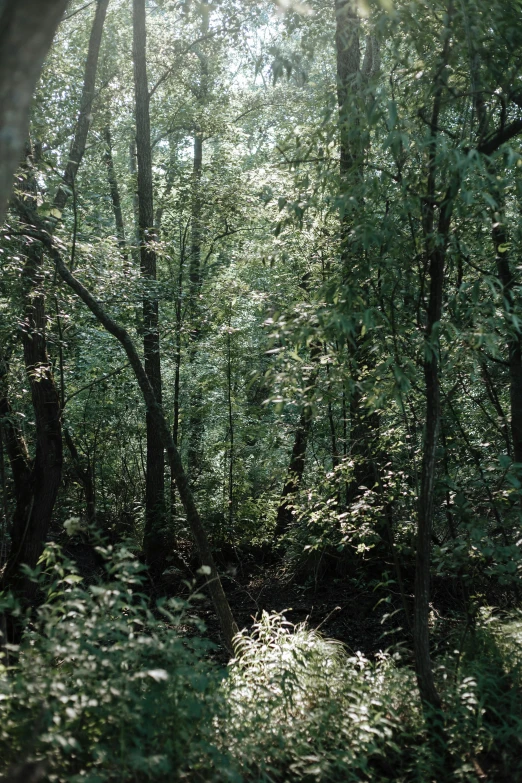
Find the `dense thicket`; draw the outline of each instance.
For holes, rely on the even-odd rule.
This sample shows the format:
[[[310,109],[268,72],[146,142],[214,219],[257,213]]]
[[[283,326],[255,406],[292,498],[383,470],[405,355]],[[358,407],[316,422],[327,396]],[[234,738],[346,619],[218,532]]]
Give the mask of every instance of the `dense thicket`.
[[[116,734],[137,731],[110,698],[99,715],[72,719],[62,748],[82,747],[77,764],[66,762],[45,717],[37,743],[24,745],[24,711],[44,703],[46,715],[68,722],[48,693],[62,681],[72,700],[84,698],[70,679],[75,663],[119,642],[114,671],[133,671],[123,702],[146,699],[140,722],[161,722],[155,675],[141,677],[143,651],[125,636],[123,616],[133,617],[168,680],[174,705],[186,684],[195,693],[140,742],[140,762],[121,762],[121,780],[191,775],[196,779],[457,780],[522,774],[509,744],[519,731],[519,664],[509,660],[520,628],[511,613],[503,626],[494,609],[516,613],[520,601],[522,469],[522,356],[520,298],[522,122],[522,3],[478,0],[314,0],[310,3],[150,0],[70,0],[45,64],[33,102],[30,128],[0,240],[0,546],[3,599],[2,640],[14,671],[4,671],[7,725],[1,741],[14,742],[7,764],[22,756],[47,760],[56,780],[114,779]],[[385,637],[361,639],[367,656],[393,642],[403,658],[355,659],[300,625],[292,633],[278,616],[265,616],[250,635],[235,636],[250,614],[300,601],[312,613],[321,594],[323,630],[347,640],[334,620],[337,604],[357,624],[350,602],[372,605]],[[238,657],[226,684],[181,637],[188,632],[168,601],[185,595],[194,578],[212,599],[223,645]],[[128,549],[146,566],[142,593],[111,608],[115,640],[101,608],[110,592],[101,560],[117,574],[119,595],[135,566]],[[93,641],[62,653],[71,673],[53,674],[61,645],[60,611],[70,618],[79,639],[86,621]],[[62,546],[78,570],[53,595],[42,561]],[[175,726],[190,723],[192,712],[208,711],[196,743],[188,729],[155,766],[151,760]],[[91,751],[107,720],[107,756]],[[418,687],[418,704],[403,702],[398,691]],[[46,674],[32,691],[33,655]],[[504,711],[502,747],[491,715]],[[7,76],[0,57],[0,88]]]

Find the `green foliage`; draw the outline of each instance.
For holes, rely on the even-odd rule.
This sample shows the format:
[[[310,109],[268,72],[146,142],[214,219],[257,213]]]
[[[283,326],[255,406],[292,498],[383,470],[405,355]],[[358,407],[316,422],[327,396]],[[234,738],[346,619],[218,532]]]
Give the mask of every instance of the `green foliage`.
[[[230,662],[227,675],[208,659],[209,644],[186,630],[191,624],[189,603],[171,600],[150,611],[142,594],[140,568],[125,549],[99,551],[105,559],[108,582],[84,587],[78,573],[63,561],[56,547],[45,550],[45,577],[38,577],[48,596],[32,622],[27,621],[20,648],[9,650],[12,664],[0,666],[0,772],[21,759],[34,758],[46,761],[49,781],[60,783],[156,781],[166,783],[176,780],[265,783],[299,781],[329,783],[372,780],[378,783],[423,783],[432,778],[435,760],[425,716],[420,708],[414,673],[398,653],[380,653],[373,662],[301,624],[295,627],[278,614],[264,614],[251,630],[238,636],[235,659]],[[522,621],[519,614],[501,617],[483,611],[463,638],[453,640],[461,649],[439,659],[436,674],[444,705],[444,727],[448,751],[447,780],[475,782],[477,766],[486,768],[493,777],[509,773],[513,782],[522,780],[520,741],[522,734]],[[1,609],[16,615],[16,604],[4,595]]]
[[[44,554],[45,573],[40,576],[40,586],[46,590],[46,599],[32,619],[27,618],[20,647],[9,654],[14,660],[11,666],[0,665],[0,770],[26,757],[46,759],[50,781],[98,783],[113,781],[172,781],[203,750],[209,755],[204,736],[210,717],[209,701],[219,680],[218,672],[205,658],[211,646],[197,635],[182,636],[179,628],[193,625],[190,603],[174,599],[159,602],[154,612],[149,609],[147,599],[140,591],[143,585],[142,568],[125,548],[97,550],[105,561],[106,583],[85,585],[75,569],[63,560],[57,547],[50,547]],[[10,602],[4,597],[1,608],[8,609]]]
[[[249,634],[243,633],[238,644],[238,658],[230,664],[228,680],[224,681],[225,714],[218,722],[220,741],[231,753],[245,779],[255,781],[372,781],[401,783],[430,781],[438,759],[430,743],[429,727],[418,700],[414,673],[398,656],[381,653],[373,663],[360,654],[348,655],[342,645],[304,627],[288,624],[281,615],[264,615]],[[494,773],[512,772],[512,781],[521,780],[520,739],[522,726],[520,648],[521,623],[519,618],[479,622],[463,653],[440,659],[437,675],[444,704],[444,726],[448,751],[447,780],[475,781],[479,762]]]
[[[318,780],[331,781],[382,780],[389,779],[384,771],[389,764],[399,761],[401,753],[396,743],[419,731],[421,720],[419,706],[400,697],[416,688],[410,669],[399,669],[393,657],[383,654],[376,663],[371,663],[360,654],[349,657],[340,643],[326,639],[302,625],[294,627],[280,615],[269,615],[265,613],[249,635],[243,633],[238,644],[238,658],[231,663],[229,676],[224,685],[227,713],[222,725],[224,747],[229,747],[247,779],[263,781]]]

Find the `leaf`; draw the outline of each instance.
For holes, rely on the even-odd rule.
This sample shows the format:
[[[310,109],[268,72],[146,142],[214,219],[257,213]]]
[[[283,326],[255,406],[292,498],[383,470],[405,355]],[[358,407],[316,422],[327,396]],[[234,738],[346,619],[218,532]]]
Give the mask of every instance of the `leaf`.
[[[163,669],[153,669],[146,672],[147,675],[157,682],[167,681],[169,678],[167,671]]]
[[[69,584],[75,584],[80,582],[83,581],[83,577],[78,574],[70,574],[65,577],[64,577],[63,581]]]

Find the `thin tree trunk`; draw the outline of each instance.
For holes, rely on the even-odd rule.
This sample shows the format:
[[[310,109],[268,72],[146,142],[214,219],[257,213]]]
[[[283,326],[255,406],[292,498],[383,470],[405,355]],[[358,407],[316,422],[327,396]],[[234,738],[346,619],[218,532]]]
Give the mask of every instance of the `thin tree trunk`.
[[[188,225],[182,234],[180,227],[180,255],[177,285],[176,316],[175,347],[175,367],[174,390],[173,417],[173,429],[172,433],[174,444],[178,449],[179,441],[180,395],[181,346],[182,326],[182,309],[183,281],[185,258],[185,251],[186,237]],[[171,520],[174,521],[176,505],[176,489],[175,478],[171,470]]]
[[[458,173],[454,178],[444,201],[440,207],[438,226],[435,221],[437,182],[437,166],[436,162],[439,119],[444,86],[445,68],[450,52],[450,34],[446,28],[440,67],[436,79],[430,129],[431,136],[428,154],[428,172],[427,193],[424,201],[423,230],[429,281],[429,295],[425,330],[424,359],[424,372],[426,395],[426,419],[418,510],[414,614],[414,639],[415,665],[418,685],[423,702],[436,710],[440,708],[441,702],[434,680],[430,654],[429,619],[431,542],[433,525],[437,450],[440,427],[440,393],[438,327],[442,313],[445,259],[454,198],[458,189]]]
[[[77,172],[81,163],[85,150],[88,133],[91,121],[98,61],[103,29],[109,0],[97,0],[96,10],[90,37],[85,68],[83,86],[79,112],[74,136],[69,155],[69,159],[63,176],[63,180],[56,194],[53,206],[62,212],[70,194],[74,189]]]
[[[157,263],[155,247],[156,238],[154,228],[152,165],[148,82],[146,62],[146,23],[145,0],[133,0],[133,45],[137,160],[138,164],[137,182],[139,225],[140,266],[145,288],[143,310],[144,367],[158,404],[162,403],[162,390],[159,327],[159,304],[155,287],[157,276]],[[157,429],[157,422],[151,411],[147,410],[146,419],[147,445],[146,468],[145,529],[143,545],[146,562],[155,574],[161,573],[165,564],[166,548],[165,544],[164,445]]]
[[[203,231],[202,219],[203,203],[201,183],[203,167],[203,129],[197,125],[194,132],[191,210],[191,239],[189,263],[188,318],[190,346],[188,357],[190,366],[195,364],[201,332],[202,316],[200,298],[202,283],[201,254]],[[190,395],[188,430],[188,470],[194,482],[202,471],[202,460],[204,425],[202,411],[202,394],[199,385],[195,383]],[[197,48],[196,53],[199,59],[200,69],[200,82],[195,94],[198,107],[204,108],[208,97],[208,63],[204,52]],[[200,28],[201,36],[206,36],[209,28],[209,5],[207,0],[203,0],[201,7],[202,18]],[[192,372],[192,378],[196,373]]]
[[[201,217],[202,208],[201,183],[203,152],[203,141],[201,135],[198,131],[194,138],[193,171],[191,214],[191,245],[190,243],[188,318],[190,347],[189,348],[189,364],[194,365],[197,355],[197,346],[201,333],[201,306],[199,300],[202,282],[201,269],[201,240],[202,236]],[[194,481],[198,478],[202,467],[202,441],[203,437],[202,398],[201,391],[196,381],[191,391],[189,411],[188,434],[189,439],[187,456],[189,473]],[[191,375],[195,375],[192,370]]]
[[[290,461],[277,512],[276,519],[275,537],[279,538],[286,532],[291,524],[293,516],[292,509],[295,495],[300,486],[305,468],[307,446],[313,420],[313,410],[312,406],[319,370],[316,366],[307,378],[304,392],[305,398],[296,430],[294,436],[294,441]],[[311,350],[311,362],[317,362],[321,350],[319,345],[313,344]]]
[[[13,176],[18,165],[27,137],[30,106],[41,68],[67,4],[68,0],[4,0],[0,4],[0,226],[4,222],[6,207],[13,185]]]
[[[103,130],[105,145],[104,157],[106,168],[116,229],[116,234],[120,251],[124,264],[124,268],[127,267],[129,258],[128,253],[128,248],[125,234],[125,230],[118,182],[114,165],[113,154],[112,136],[109,124],[107,124]]]
[[[85,499],[87,520],[90,524],[96,521],[96,491],[94,479],[94,473],[89,459],[85,465],[76,447],[68,429],[64,426],[64,438],[73,462],[74,471],[83,489]]]
[[[232,529],[234,505],[233,490],[234,464],[234,424],[233,413],[232,390],[232,371],[231,348],[232,327],[231,324],[231,310],[230,308],[227,336],[227,393],[228,415],[229,443],[229,459],[228,482],[228,513],[229,533]]]
[[[377,41],[370,37],[367,38],[364,57],[361,64],[360,25],[356,4],[351,0],[335,0],[336,26],[337,85],[340,143],[340,193],[342,198],[340,235],[341,245],[341,267],[344,284],[348,292],[354,285],[360,288],[359,280],[352,282],[354,255],[352,233],[355,207],[349,205],[363,198],[363,168],[365,148],[358,130],[359,123],[357,102],[361,97],[361,90],[372,76],[377,74],[380,66],[379,47]],[[365,409],[361,387],[360,368],[367,363],[366,356],[368,352],[361,328],[352,343],[348,346],[349,360],[352,367],[353,392],[350,396],[350,451],[355,463],[354,479],[348,486],[346,494],[347,505],[351,504],[361,492],[360,487],[372,488],[378,480],[376,473],[376,451],[378,447],[379,429],[379,416]],[[354,252],[360,255],[360,247]]]

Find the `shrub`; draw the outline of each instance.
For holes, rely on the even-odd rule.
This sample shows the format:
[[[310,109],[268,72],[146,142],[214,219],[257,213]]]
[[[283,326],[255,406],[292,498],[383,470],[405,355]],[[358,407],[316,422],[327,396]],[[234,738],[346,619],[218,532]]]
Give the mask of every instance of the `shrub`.
[[[15,664],[9,669],[0,666],[0,771],[23,758],[45,759],[50,781],[94,783],[137,781],[173,781],[203,753],[213,754],[205,739],[205,726],[211,724],[209,703],[219,680],[218,669],[206,660],[209,644],[197,636],[180,636],[179,625],[191,622],[187,615],[189,604],[175,600],[160,602],[154,614],[148,607],[146,596],[139,592],[142,582],[141,567],[125,548],[99,550],[106,562],[107,583],[85,587],[72,565],[63,562],[58,547],[50,547],[44,554],[45,574],[39,578],[48,595],[33,621],[27,621]],[[4,609],[13,603],[4,596]]]
[[[238,656],[231,664],[228,678],[224,683],[226,714],[219,722],[220,741],[227,747],[242,773],[248,780],[265,781],[320,780],[324,781],[399,780],[401,752],[396,740],[400,733],[402,741],[418,733],[421,719],[416,699],[410,697],[416,686],[412,672],[408,668],[399,669],[393,657],[383,654],[376,663],[370,663],[361,653],[348,658],[341,644],[324,638],[303,625],[291,626],[281,615],[264,613],[250,635],[242,633],[238,646]]]

